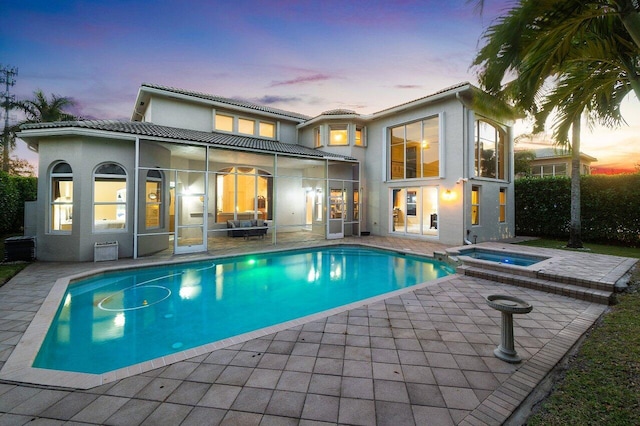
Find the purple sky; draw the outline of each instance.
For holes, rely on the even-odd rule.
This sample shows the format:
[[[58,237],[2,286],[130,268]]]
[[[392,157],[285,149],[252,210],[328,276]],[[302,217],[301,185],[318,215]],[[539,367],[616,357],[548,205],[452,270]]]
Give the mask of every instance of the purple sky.
[[[233,2],[194,0],[182,1],[152,0],[122,1],[3,0],[0,22],[0,63],[20,68],[16,85],[11,89],[18,99],[29,98],[35,89],[73,98],[77,103],[74,113],[90,118],[129,119],[140,83],[146,82],[247,100],[310,115],[337,108],[353,109],[360,113],[370,113],[418,98],[463,81],[477,82],[471,66],[484,29],[513,2],[486,0],[482,17],[465,0],[381,1],[261,1],[237,0]],[[596,129],[583,135],[583,151],[598,158],[600,166],[619,162],[612,154],[625,158],[630,167],[640,159],[640,104],[635,98],[627,101],[623,112],[630,126],[616,131]],[[16,153],[23,158],[33,158],[22,146]]]

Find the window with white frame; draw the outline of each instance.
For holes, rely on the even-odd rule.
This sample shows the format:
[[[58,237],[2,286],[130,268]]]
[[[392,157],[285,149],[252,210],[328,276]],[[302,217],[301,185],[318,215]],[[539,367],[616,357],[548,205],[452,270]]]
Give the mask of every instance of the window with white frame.
[[[349,144],[348,131],[348,127],[345,123],[344,125],[329,125],[329,145],[338,146],[343,146]]]
[[[439,115],[421,120],[396,126],[389,129],[389,179],[394,180],[434,177],[440,176],[440,134]]]
[[[317,127],[313,129],[314,135],[314,147],[316,147],[317,148],[322,146],[321,135],[320,127]]]
[[[220,131],[248,135],[257,136],[265,138],[276,139],[276,125],[272,122],[247,118],[216,112],[214,122],[215,131]]]
[[[158,170],[149,170],[147,173],[145,187],[146,206],[145,219],[145,225],[146,229],[157,229],[163,227],[163,178],[162,173]]]
[[[97,232],[109,232],[126,230],[127,226],[127,176],[123,167],[115,163],[104,163],[96,168],[94,175],[94,186],[93,190],[94,208],[94,230]]]
[[[471,197],[471,225],[480,225],[480,186],[472,186]]]
[[[506,222],[507,194],[507,189],[505,188],[500,188],[499,197],[499,222],[502,223]]]
[[[480,177],[498,179],[506,179],[507,157],[507,148],[505,140],[505,132],[498,127],[483,120],[477,120],[475,124],[475,157],[474,164],[476,176]]]
[[[73,175],[71,166],[65,162],[60,162],[53,167],[50,174],[50,210],[49,231],[55,233],[71,233],[72,229],[73,197]]]
[[[365,145],[365,141],[364,130],[362,126],[356,126],[355,135],[354,145],[363,147],[367,145]]]

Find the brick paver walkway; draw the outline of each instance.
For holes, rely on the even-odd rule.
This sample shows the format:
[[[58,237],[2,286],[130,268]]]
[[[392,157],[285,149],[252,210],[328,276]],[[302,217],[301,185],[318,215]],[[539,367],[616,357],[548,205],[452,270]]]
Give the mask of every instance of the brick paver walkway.
[[[454,275],[416,290],[255,339],[87,390],[83,390],[0,382],[0,424],[205,425],[310,425],[333,424],[358,425],[406,425],[501,424],[604,311],[606,306],[465,276]],[[34,263],[0,290],[0,360],[4,364],[57,277],[92,268],[93,264],[58,264]],[[514,317],[517,351],[524,361],[516,365],[502,362],[492,354],[500,339],[500,313],[486,306],[485,296],[496,293],[517,296],[534,305],[532,313]],[[396,238],[366,237],[357,241],[428,254],[443,246]],[[580,258],[580,269],[590,268],[591,263]],[[607,269],[604,259],[596,267]],[[127,259],[119,264],[136,263]]]

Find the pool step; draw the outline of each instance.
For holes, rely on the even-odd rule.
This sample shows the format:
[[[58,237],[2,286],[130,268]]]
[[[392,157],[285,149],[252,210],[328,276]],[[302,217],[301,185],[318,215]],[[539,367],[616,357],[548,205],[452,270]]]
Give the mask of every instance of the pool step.
[[[486,279],[503,283],[547,292],[607,305],[615,303],[614,289],[613,285],[609,285],[581,280],[575,280],[571,283],[567,282],[566,278],[540,273],[536,276],[505,272],[504,270],[490,269],[476,266],[462,265],[457,268],[458,273],[479,278]]]

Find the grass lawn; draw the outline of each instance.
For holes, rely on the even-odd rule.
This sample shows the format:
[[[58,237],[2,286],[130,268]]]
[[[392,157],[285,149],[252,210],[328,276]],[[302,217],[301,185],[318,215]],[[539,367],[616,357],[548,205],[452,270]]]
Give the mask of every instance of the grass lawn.
[[[611,308],[592,329],[574,358],[570,362],[562,380],[557,383],[551,393],[540,405],[535,412],[528,420],[527,425],[623,425],[640,424],[640,266],[636,265],[628,291],[618,297],[619,303]],[[585,244],[593,253],[598,253],[640,258],[640,249],[607,246],[592,244]],[[525,244],[551,248],[560,248],[565,242],[549,240],[536,240]]]
[[[636,258],[640,258],[640,247],[629,247],[608,245],[592,243],[583,243],[584,247],[584,251],[593,253],[610,255]],[[567,240],[559,240],[543,239],[539,239],[523,242],[518,244],[535,247],[539,247],[570,250],[573,251],[583,251],[583,249],[570,249],[566,248]]]
[[[10,263],[0,263],[0,286],[7,282],[14,276],[29,264],[25,262],[12,262]],[[4,239],[14,235],[0,235],[0,262],[4,261]]]

